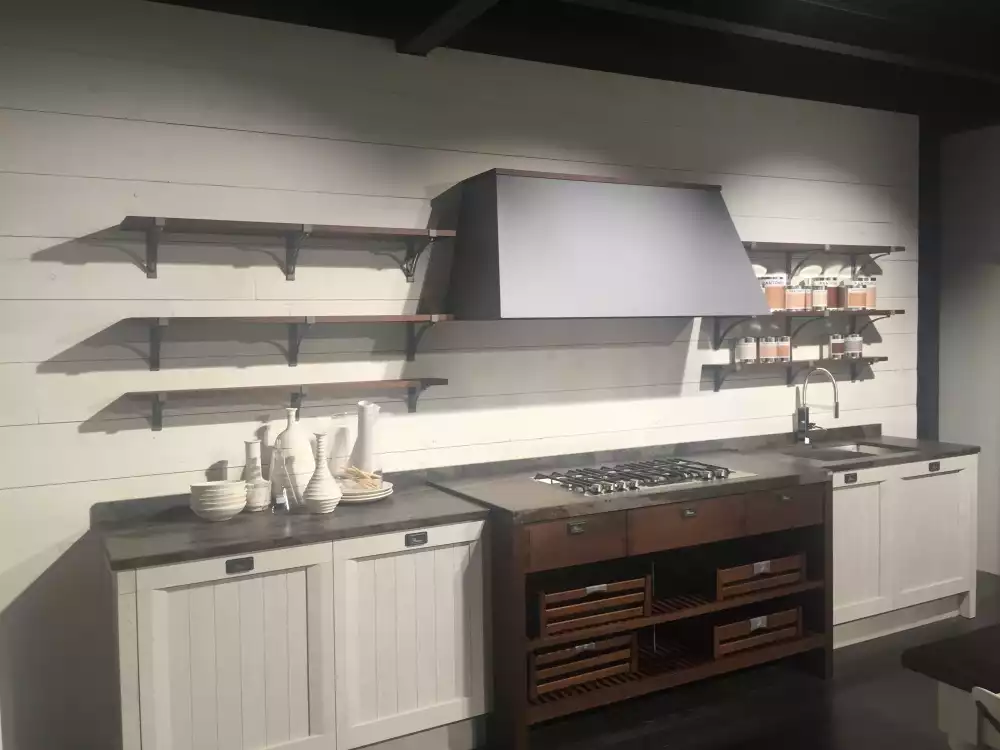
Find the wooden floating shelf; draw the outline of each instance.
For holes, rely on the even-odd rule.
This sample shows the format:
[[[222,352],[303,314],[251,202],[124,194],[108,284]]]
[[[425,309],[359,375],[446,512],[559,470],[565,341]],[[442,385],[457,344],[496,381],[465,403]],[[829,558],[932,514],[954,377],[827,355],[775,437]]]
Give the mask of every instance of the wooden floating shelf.
[[[820,367],[828,368],[846,365],[850,365],[852,382],[856,381],[860,373],[860,368],[869,367],[873,364],[888,361],[888,357],[881,356],[852,359],[845,358],[838,360],[831,359],[799,360],[788,362],[764,363],[749,363],[711,364],[703,365],[704,370],[712,373],[715,392],[719,391],[725,379],[734,372],[768,372],[780,368],[786,370],[786,385],[792,385],[799,372]]]
[[[286,252],[284,269],[287,280],[294,280],[298,257],[304,240],[308,238],[326,239],[345,238],[373,241],[401,241],[405,247],[405,256],[395,259],[409,282],[413,281],[417,262],[424,249],[437,239],[457,236],[454,230],[335,225],[323,225],[201,219],[136,216],[127,216],[119,225],[122,230],[144,232],[146,236],[146,272],[148,278],[157,278],[158,251],[163,235],[202,235],[209,234],[281,238],[285,240]]]
[[[733,597],[723,600],[714,600],[703,594],[681,595],[652,601],[652,615],[614,622],[595,627],[577,629],[555,635],[536,638],[528,642],[528,651],[532,652],[578,641],[642,629],[650,626],[692,618],[736,608],[764,601],[824,589],[824,581],[806,581],[799,583],[762,590],[749,595]]]
[[[166,402],[172,397],[215,396],[239,392],[262,391],[290,393],[290,406],[297,409],[301,407],[309,388],[321,389],[326,392],[347,394],[387,391],[406,391],[408,408],[411,413],[416,411],[417,402],[421,393],[428,387],[448,384],[448,380],[443,378],[420,378],[411,379],[340,382],[330,382],[326,381],[292,384],[262,385],[248,385],[225,388],[198,389],[196,388],[130,392],[125,394],[126,398],[150,402],[152,406],[152,430],[157,431],[162,429],[163,409]]]
[[[739,326],[751,321],[785,320],[785,334],[793,340],[808,325],[821,320],[833,318],[850,319],[852,333],[860,333],[879,320],[890,318],[897,315],[906,314],[904,309],[829,309],[825,310],[807,310],[801,311],[775,310],[768,314],[732,318],[720,316],[713,316],[712,343],[714,350],[720,349],[729,335]],[[857,324],[857,318],[870,318],[860,329]],[[793,319],[801,319],[805,321],[796,327],[793,324]],[[732,320],[727,326],[723,327],[722,320]]]
[[[414,361],[419,343],[426,331],[436,323],[453,320],[454,316],[446,314],[413,314],[407,315],[312,316],[248,316],[202,317],[176,316],[156,318],[136,318],[128,319],[149,325],[149,369],[157,372],[160,368],[163,329],[172,324],[204,323],[208,322],[248,324],[284,324],[288,326],[288,346],[287,353],[289,366],[297,366],[302,342],[312,325],[331,324],[407,324],[406,361]]]
[[[657,650],[643,649],[640,653],[637,671],[605,678],[541,695],[531,701],[528,708],[528,724],[535,724],[562,716],[689,683],[826,647],[827,636],[820,634],[808,634],[801,638],[741,652],[714,660],[709,656],[691,652],[679,644],[664,645]]]
[[[773,253],[786,255],[785,264],[785,271],[790,278],[803,268],[811,257],[819,255],[849,257],[851,265],[852,278],[861,269],[874,262],[878,258],[897,253],[905,252],[906,248],[899,246],[843,245],[808,243],[781,243],[748,241],[743,243],[747,253]],[[804,256],[796,265],[792,266],[792,258],[797,255]],[[859,265],[858,258],[863,256],[867,259]]]

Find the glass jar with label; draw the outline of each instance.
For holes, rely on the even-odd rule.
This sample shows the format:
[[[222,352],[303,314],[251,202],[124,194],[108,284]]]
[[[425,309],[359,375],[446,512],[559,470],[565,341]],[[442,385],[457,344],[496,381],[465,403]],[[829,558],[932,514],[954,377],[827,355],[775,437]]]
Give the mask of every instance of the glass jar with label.
[[[737,342],[735,356],[735,362],[743,364],[757,362],[757,339],[750,337],[742,337]]]
[[[760,339],[759,358],[760,362],[765,363],[771,363],[776,361],[777,357],[777,339],[774,337],[765,337]]]
[[[846,349],[844,336],[840,334],[830,334],[830,358],[834,360],[839,360],[844,358]]]
[[[793,311],[799,311],[808,309],[806,297],[806,288],[800,285],[788,286],[785,291],[785,309]]]
[[[791,338],[788,336],[782,336],[777,339],[776,359],[780,362],[791,362]]]
[[[866,289],[866,309],[877,309],[877,284],[876,277],[870,276],[865,279]]]
[[[849,310],[862,310],[867,308],[867,289],[865,283],[861,281],[850,281],[845,283],[846,302],[845,307]]]
[[[782,310],[786,309],[786,276],[783,274],[775,274],[760,277],[762,287],[769,309],[774,310]]]
[[[863,337],[859,334],[850,334],[845,339],[845,353],[848,359],[860,359],[863,354]]]
[[[811,309],[821,311],[828,308],[828,288],[824,279],[820,278],[811,279],[810,285],[811,289]]]

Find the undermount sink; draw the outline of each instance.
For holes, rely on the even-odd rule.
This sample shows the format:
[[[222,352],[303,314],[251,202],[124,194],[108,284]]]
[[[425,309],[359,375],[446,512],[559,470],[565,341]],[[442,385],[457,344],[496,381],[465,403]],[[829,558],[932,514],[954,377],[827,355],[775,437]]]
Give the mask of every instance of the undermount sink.
[[[843,444],[816,443],[795,445],[779,450],[783,454],[806,458],[822,463],[835,463],[859,458],[863,456],[876,456],[893,455],[914,452],[909,448],[859,442],[855,442]]]

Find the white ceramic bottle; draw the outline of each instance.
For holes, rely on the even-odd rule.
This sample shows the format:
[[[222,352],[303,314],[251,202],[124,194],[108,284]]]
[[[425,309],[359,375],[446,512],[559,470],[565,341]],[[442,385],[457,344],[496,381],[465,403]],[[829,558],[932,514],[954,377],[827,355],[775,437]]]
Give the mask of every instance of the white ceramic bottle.
[[[295,504],[300,507],[305,490],[315,470],[316,466],[308,434],[297,421],[295,408],[286,408],[287,425],[285,430],[277,436],[272,455],[272,473],[276,468],[278,475],[283,476],[281,488],[275,488],[276,494],[280,493],[280,489],[288,488],[290,510],[296,510]],[[275,466],[276,462],[283,464],[283,466]]]
[[[242,478],[246,482],[247,500],[246,511],[257,512],[268,509],[270,498],[268,482],[263,479],[261,460],[261,440],[256,440],[245,441],[246,458]]]
[[[320,514],[332,512],[337,506],[342,496],[341,488],[331,473],[329,465],[329,450],[328,435],[324,433],[316,433],[316,447],[315,470],[305,490],[303,498],[308,512]]]

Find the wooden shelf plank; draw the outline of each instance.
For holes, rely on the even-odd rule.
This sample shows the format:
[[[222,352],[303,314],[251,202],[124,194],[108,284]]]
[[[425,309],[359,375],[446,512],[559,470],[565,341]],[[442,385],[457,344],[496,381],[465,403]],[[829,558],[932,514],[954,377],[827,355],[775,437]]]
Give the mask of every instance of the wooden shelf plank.
[[[158,220],[161,231],[170,234],[214,234],[280,237],[293,232],[307,231],[311,238],[357,238],[384,239],[414,237],[456,237],[455,230],[337,225],[300,224],[267,222],[136,216],[127,216],[120,224],[121,229],[132,231],[146,231],[156,227]]]
[[[744,241],[743,245],[747,251],[761,253],[782,253],[795,254],[826,253],[836,255],[881,255],[905,252],[907,248],[900,246],[863,245],[843,245],[812,243],[791,243]]]
[[[823,634],[809,634],[802,638],[752,650],[715,660],[678,651],[649,659],[646,654],[641,655],[638,672],[602,679],[591,685],[578,687],[537,698],[528,708],[528,723],[533,724],[666,689],[826,647],[827,636]],[[568,697],[560,697],[560,692],[571,692]]]
[[[193,323],[216,322],[220,323],[231,322],[237,323],[286,324],[358,324],[381,323],[434,323],[454,320],[454,316],[449,314],[403,314],[399,315],[380,315],[308,316],[229,316],[211,317],[189,316],[170,316],[155,318],[132,318],[127,320],[151,324],[167,325],[174,322],[189,322]]]
[[[875,363],[889,361],[887,356],[876,356],[853,359],[844,358],[839,360],[829,359],[805,360],[794,360],[790,362],[759,363],[704,364],[703,368],[710,371],[725,370],[736,372],[762,370],[766,368],[811,367],[826,367],[842,365],[849,365],[866,366]]]
[[[424,388],[439,385],[446,385],[449,380],[442,378],[418,378],[413,379],[333,382],[327,381],[313,381],[282,384],[258,384],[206,389],[198,388],[160,389],[145,391],[134,391],[126,393],[127,397],[139,399],[159,397],[165,400],[171,396],[217,395],[237,392],[260,391],[278,391],[282,392],[301,391],[312,388],[334,391],[338,390],[354,392],[366,391],[403,390],[411,388]]]
[[[710,602],[706,597],[690,597],[699,602],[692,606],[677,606],[677,599],[656,599],[653,604],[654,615],[610,623],[601,626],[583,629],[579,629],[556,635],[536,638],[528,642],[528,651],[536,651],[583,640],[637,630],[654,625],[686,619],[723,611],[755,603],[822,589],[824,585],[822,580],[799,582],[792,585],[762,590],[749,595]]]
[[[856,316],[861,317],[866,316],[870,317],[879,316],[892,316],[906,314],[904,309],[837,309],[793,311],[789,310],[775,310],[766,315],[758,315],[747,317],[746,320],[759,320],[776,317],[815,318]]]

